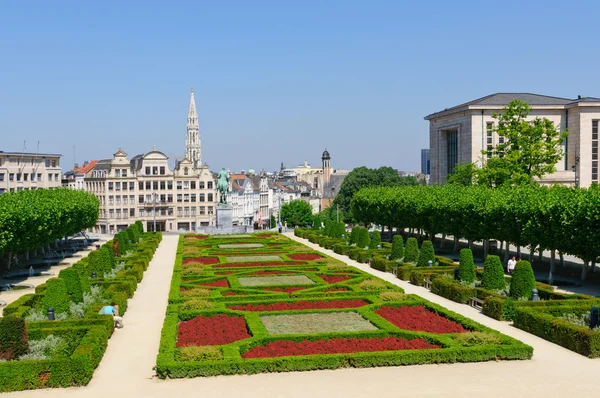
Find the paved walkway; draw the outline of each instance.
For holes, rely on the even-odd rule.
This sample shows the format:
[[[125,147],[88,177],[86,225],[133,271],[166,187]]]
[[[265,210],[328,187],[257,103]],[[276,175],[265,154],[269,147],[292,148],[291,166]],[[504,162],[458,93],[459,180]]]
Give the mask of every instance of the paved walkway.
[[[409,293],[415,293],[533,346],[534,358],[529,361],[514,361],[358,369],[349,369],[240,376],[224,376],[205,378],[166,380],[152,378],[167,299],[178,236],[165,236],[125,315],[125,329],[117,330],[109,342],[108,349],[89,386],[76,388],[29,391],[5,394],[5,396],[50,398],[67,396],[90,397],[124,396],[129,397],[161,397],[184,396],[220,397],[362,397],[513,397],[521,395],[531,397],[565,397],[597,394],[600,371],[600,360],[591,360],[515,328],[508,323],[494,320],[467,306],[449,301],[426,290],[395,278],[390,273],[383,273],[287,234],[291,238],[402,287]]]

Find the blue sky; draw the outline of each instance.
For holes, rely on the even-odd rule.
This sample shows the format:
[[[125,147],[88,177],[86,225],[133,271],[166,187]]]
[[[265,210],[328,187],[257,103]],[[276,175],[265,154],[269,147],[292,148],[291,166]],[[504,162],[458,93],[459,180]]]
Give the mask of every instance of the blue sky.
[[[250,1],[95,2],[79,1],[0,2],[0,150],[20,151],[26,139],[28,151],[35,151],[40,140],[40,152],[63,153],[63,169],[75,161],[108,158],[121,146],[130,156],[150,151],[154,145],[171,157],[184,155],[189,86],[194,85],[203,147],[203,159],[213,168],[275,170],[283,160],[287,167],[306,161],[318,166],[323,148],[330,150],[333,168],[376,167],[385,165],[404,170],[419,170],[420,149],[428,147],[428,126],[424,115],[495,92],[529,92],[573,98],[580,94],[600,97],[600,1],[425,2],[328,0],[295,2],[254,0]]]

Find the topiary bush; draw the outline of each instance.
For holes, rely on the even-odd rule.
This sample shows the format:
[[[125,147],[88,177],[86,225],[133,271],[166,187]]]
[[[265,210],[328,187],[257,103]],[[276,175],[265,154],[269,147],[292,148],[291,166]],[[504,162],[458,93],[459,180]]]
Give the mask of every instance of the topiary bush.
[[[363,228],[361,227],[359,231],[359,235],[358,239],[357,246],[361,248],[366,248],[369,246],[371,239],[367,228]]]
[[[319,216],[317,215],[316,214],[313,218],[313,224],[312,229],[315,230],[320,230],[321,228],[321,220]]]
[[[475,272],[475,266],[471,249],[465,248],[460,250],[459,272],[459,276],[460,280],[469,283],[475,282],[476,273]]]
[[[11,360],[28,353],[28,341],[25,321],[22,317],[10,316],[0,317],[0,360]]]
[[[374,230],[369,244],[369,248],[372,249],[377,249],[381,244],[381,236],[380,231],[376,230]]]
[[[516,299],[523,298],[531,299],[532,295],[532,290],[535,288],[536,284],[534,273],[530,263],[524,260],[522,260],[517,262],[511,279],[509,296]]]
[[[83,301],[83,291],[80,279],[79,273],[75,270],[71,268],[63,269],[59,274],[59,278],[63,279],[65,283],[66,287],[67,293],[70,297],[71,301],[78,302]]]
[[[357,244],[359,239],[360,231],[360,227],[353,227],[351,231],[350,238],[350,244]]]
[[[47,287],[42,302],[42,310],[45,314],[49,307],[53,307],[55,314],[67,312],[69,308],[69,303],[67,287],[63,278],[51,278],[46,283]]]
[[[416,238],[412,237],[408,238],[404,252],[404,261],[410,263],[416,263],[417,260],[419,255],[418,242]]]
[[[417,266],[429,266],[428,262],[431,261],[434,266],[436,261],[434,248],[433,244],[430,240],[425,240],[422,245],[417,262]]]
[[[404,256],[404,244],[403,239],[401,235],[395,235],[392,240],[392,248],[390,256],[390,260],[395,260],[402,259]]]
[[[114,265],[114,255],[110,249],[109,248],[108,241],[107,244],[101,246],[100,251],[101,256],[102,260],[102,268],[103,272],[110,272],[112,269]]]
[[[500,258],[496,255],[488,255],[485,260],[483,273],[482,280],[482,287],[489,290],[496,290],[503,289],[506,287],[503,267]]]
[[[388,272],[389,270],[388,264],[388,260],[380,256],[373,256],[370,265],[371,268],[384,272]]]

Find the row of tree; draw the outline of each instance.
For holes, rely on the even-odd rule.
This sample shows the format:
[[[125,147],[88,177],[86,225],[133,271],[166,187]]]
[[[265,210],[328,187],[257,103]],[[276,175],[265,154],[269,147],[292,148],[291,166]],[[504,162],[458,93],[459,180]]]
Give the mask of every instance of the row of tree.
[[[585,190],[560,186],[546,187],[534,185],[503,187],[493,189],[483,186],[465,186],[445,185],[438,187],[434,186],[398,187],[393,188],[379,187],[365,188],[356,194],[352,202],[352,211],[357,220],[402,229],[413,228],[422,230],[429,234],[443,234],[472,241],[498,240],[516,245],[552,251],[553,259],[555,251],[573,255],[582,259],[585,263],[581,278],[585,278],[588,262],[595,262],[600,256],[600,189],[597,185]]]
[[[64,237],[72,235],[96,224],[99,213],[99,201],[94,195],[81,191],[62,189],[38,189],[7,193],[0,195],[0,254],[27,251],[39,249]]]

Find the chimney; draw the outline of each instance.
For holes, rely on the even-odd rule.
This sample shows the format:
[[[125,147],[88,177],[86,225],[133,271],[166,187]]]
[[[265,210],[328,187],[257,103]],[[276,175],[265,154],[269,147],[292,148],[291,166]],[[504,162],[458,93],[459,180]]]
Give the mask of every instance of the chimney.
[[[582,95],[578,95],[578,100],[582,99],[584,97]]]
[[[89,164],[89,162],[88,161],[84,161],[83,166],[83,167],[87,167]]]
[[[74,170],[77,170],[79,167],[78,163],[75,163],[74,166]]]

